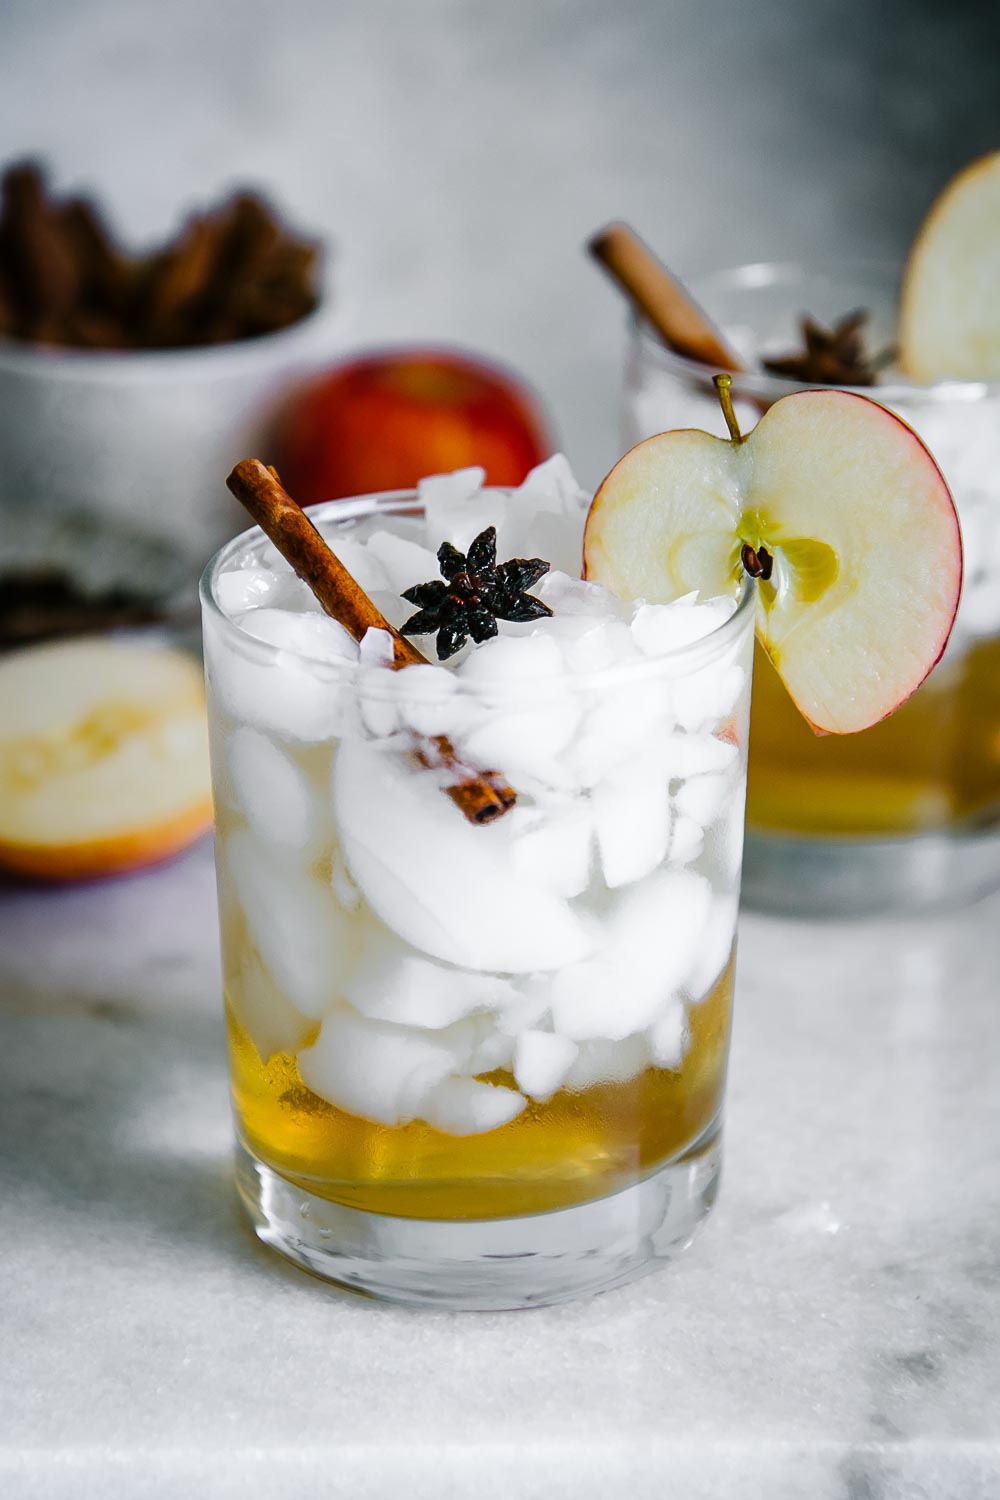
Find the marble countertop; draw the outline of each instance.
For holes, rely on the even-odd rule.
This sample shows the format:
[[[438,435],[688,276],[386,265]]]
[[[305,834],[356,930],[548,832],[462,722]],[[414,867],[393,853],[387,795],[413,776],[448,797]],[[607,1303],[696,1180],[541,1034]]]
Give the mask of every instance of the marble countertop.
[[[211,855],[205,844],[172,865],[92,888],[0,891],[0,1170],[4,1246],[0,1490],[14,1499],[299,1496],[308,1489],[358,1500],[610,1496],[743,1500],[985,1500],[1000,1493],[1000,897],[932,921],[827,926],[743,917],[723,1194],[706,1230],[685,1257],[646,1280],[588,1302],[519,1314],[419,1313],[367,1302],[316,1283],[259,1246],[242,1220],[232,1193]]]

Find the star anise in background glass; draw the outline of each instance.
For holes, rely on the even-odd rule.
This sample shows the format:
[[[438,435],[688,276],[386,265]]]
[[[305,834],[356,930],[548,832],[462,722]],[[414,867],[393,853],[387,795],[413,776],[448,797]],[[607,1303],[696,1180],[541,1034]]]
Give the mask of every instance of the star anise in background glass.
[[[828,330],[808,315],[803,316],[800,323],[804,348],[802,352],[762,359],[763,367],[770,373],[809,383],[843,386],[870,386],[875,384],[879,370],[893,358],[895,350],[887,349],[876,355],[869,354],[865,347],[864,328],[869,316],[867,310],[861,309],[844,316]]]
[[[441,544],[437,555],[443,579],[416,585],[402,592],[402,597],[420,608],[401,628],[405,635],[437,634],[437,657],[443,661],[460,650],[470,636],[478,644],[498,634],[497,619],[525,622],[553,614],[547,605],[525,592],[549,570],[550,564],[540,559],[515,559],[496,565],[496,529],[490,526],[475,538],[465,555],[447,541]]]

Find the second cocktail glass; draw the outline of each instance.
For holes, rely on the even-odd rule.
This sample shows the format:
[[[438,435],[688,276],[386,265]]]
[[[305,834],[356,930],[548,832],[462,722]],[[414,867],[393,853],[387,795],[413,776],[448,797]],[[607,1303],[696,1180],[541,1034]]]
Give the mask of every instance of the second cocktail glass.
[[[967,564],[961,606],[946,657],[929,680],[893,718],[857,736],[816,738],[797,711],[766,658],[758,651],[751,730],[744,891],[749,902],[784,911],[828,914],[928,907],[970,899],[1000,882],[1000,387],[986,382],[949,381],[926,387],[895,378],[890,369],[864,393],[896,412],[924,439],[952,489],[962,526]],[[798,320],[806,312],[828,325],[858,307],[870,311],[868,341],[873,352],[894,344],[899,272],[879,263],[816,265],[750,265],[691,281],[691,291],[750,365],[762,354],[783,354],[800,343]],[[671,353],[641,324],[633,323],[624,390],[624,437],[629,444],[666,428],[692,426],[723,434],[711,371]],[[733,376],[733,393],[745,432],[774,401],[803,385],[788,378],[756,373]]]

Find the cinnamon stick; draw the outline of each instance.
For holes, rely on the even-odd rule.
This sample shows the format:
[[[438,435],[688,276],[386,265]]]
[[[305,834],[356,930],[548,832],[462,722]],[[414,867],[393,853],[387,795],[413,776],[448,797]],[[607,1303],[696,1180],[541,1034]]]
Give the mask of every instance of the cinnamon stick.
[[[587,243],[590,253],[609,273],[666,344],[674,353],[715,369],[738,373],[746,369],[739,357],[682,285],[655,256],[634,231],[625,223],[612,223],[602,230]]]
[[[339,622],[359,644],[369,628],[388,631],[393,643],[393,668],[429,663],[426,657],[388,622],[319,533],[297,502],[285,491],[275,471],[254,458],[239,462],[227,479],[227,486],[318,600],[324,611]],[[446,792],[470,822],[483,825],[496,820],[516,803],[516,795],[499,771],[474,769],[462,762],[447,737],[437,736],[421,740],[415,753],[424,766],[441,768],[450,776]]]

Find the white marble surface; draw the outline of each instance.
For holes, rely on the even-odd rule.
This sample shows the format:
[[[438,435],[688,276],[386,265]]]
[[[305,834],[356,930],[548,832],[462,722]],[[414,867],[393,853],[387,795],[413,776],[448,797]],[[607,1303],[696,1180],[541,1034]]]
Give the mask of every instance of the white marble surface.
[[[743,919],[723,1196],[688,1256],[645,1281],[589,1302],[517,1315],[414,1313],[341,1295],[291,1269],[254,1242],[232,1194],[210,851],[205,845],[171,866],[84,890],[3,890],[0,909],[0,1164],[4,1239],[0,1491],[14,1500],[328,1494],[363,1500],[633,1495],[636,1500],[992,1500],[1000,1491],[1000,993],[1000,897],[935,921],[832,927]]]
[[[1000,898],[938,922],[828,928],[744,921],[724,1194],[692,1253],[657,1277],[590,1303],[516,1316],[413,1314],[344,1297],[286,1268],[255,1243],[233,1203],[210,861],[204,848],[169,868],[91,889],[0,894],[0,1492],[13,1500],[204,1500],[334,1494],[356,1500],[590,1500],[991,1500],[1000,1493]],[[615,398],[621,343],[620,305],[579,251],[585,236],[610,216],[630,217],[679,269],[839,251],[899,257],[932,195],[954,170],[1000,137],[996,7],[928,0],[617,0],[99,0],[4,0],[0,7],[0,156],[45,152],[59,185],[99,188],[130,238],[164,234],[185,204],[210,197],[237,176],[269,186],[296,217],[336,240],[337,282],[361,340],[457,340],[514,363],[541,389],[580,477],[591,483],[618,457]]]

